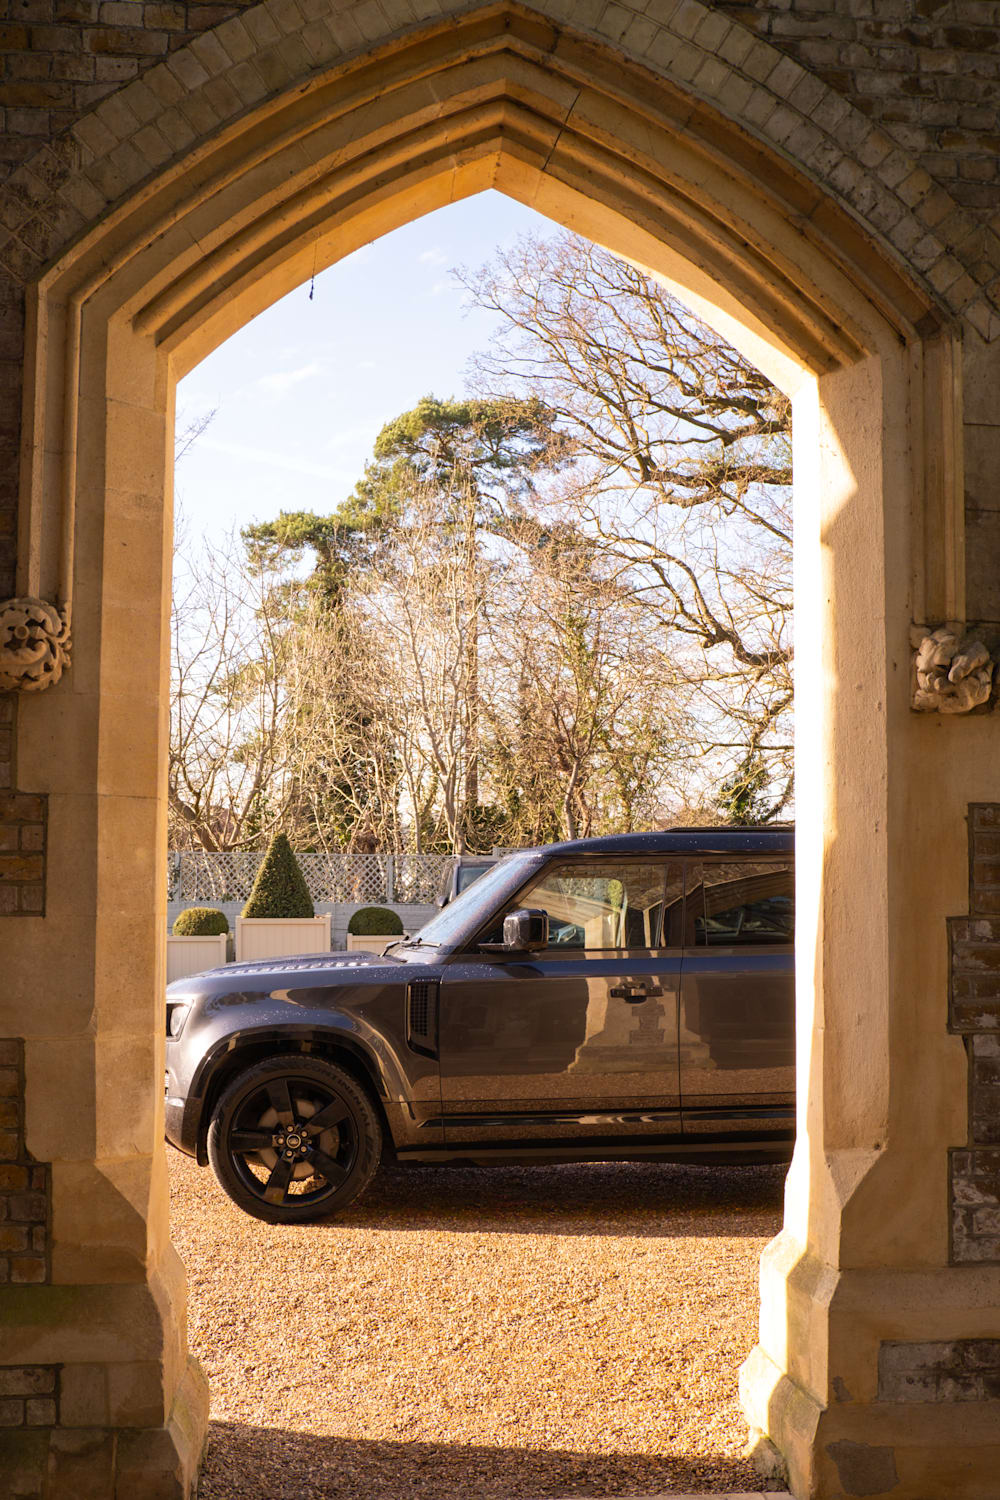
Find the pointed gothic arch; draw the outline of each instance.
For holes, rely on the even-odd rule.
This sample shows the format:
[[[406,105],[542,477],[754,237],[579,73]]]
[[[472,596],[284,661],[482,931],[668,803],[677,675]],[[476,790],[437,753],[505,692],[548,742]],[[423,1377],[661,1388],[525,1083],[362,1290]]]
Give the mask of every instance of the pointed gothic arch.
[[[22,782],[50,798],[46,930],[15,933],[11,962],[15,994],[28,1003],[43,941],[50,1006],[25,1032],[28,1148],[52,1166],[51,1283],[79,1300],[99,1283],[102,1325],[121,1334],[64,1360],[55,1325],[33,1342],[41,1364],[143,1370],[141,1415],[125,1422],[107,1384],[94,1428],[134,1427],[137,1482],[167,1455],[184,1494],[203,1422],[197,1378],[184,1370],[182,1274],[168,1243],[160,1112],[148,1086],[159,1073],[165,813],[162,800],[173,395],[177,378],[268,303],[364,242],[455,199],[495,186],[662,277],[794,396],[799,670],[800,1138],[783,1233],[765,1262],[763,1336],[749,1369],[746,1399],[753,1423],[778,1441],[801,1493],[836,1494],[836,1442],[879,1446],[878,1359],[885,1338],[926,1339],[909,1273],[948,1275],[943,1146],[962,1139],[964,1055],[938,1015],[944,965],[931,926],[913,934],[906,913],[915,900],[936,909],[907,844],[914,778],[943,771],[959,728],[909,718],[909,624],[965,618],[958,332],[996,332],[988,259],[974,258],[959,210],[948,234],[909,162],[817,80],[696,0],[661,26],[610,6],[587,25],[568,4],[441,5],[393,23],[389,4],[304,5],[266,0],[175,54],[74,126],[75,157],[18,227],[29,305],[19,592],[73,603],[74,665],[57,686],[28,703],[17,728]],[[956,794],[923,819],[924,848],[944,839]],[[937,1152],[941,1179],[920,1179],[917,1157]],[[888,1191],[906,1200],[892,1226],[881,1211]],[[900,1454],[912,1440],[903,1414],[893,1413]],[[932,1102],[926,1131],[909,1094]],[[837,1406],[830,1395],[834,1377],[853,1395]],[[872,1290],[889,1267],[899,1283]]]

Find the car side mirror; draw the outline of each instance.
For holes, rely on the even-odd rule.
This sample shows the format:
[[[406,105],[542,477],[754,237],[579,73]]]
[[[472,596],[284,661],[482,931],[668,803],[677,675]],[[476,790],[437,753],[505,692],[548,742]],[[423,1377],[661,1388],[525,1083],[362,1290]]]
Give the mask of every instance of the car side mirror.
[[[541,909],[522,909],[508,913],[504,919],[502,943],[484,943],[479,945],[482,951],[497,953],[524,953],[542,950],[548,946],[548,913]]]

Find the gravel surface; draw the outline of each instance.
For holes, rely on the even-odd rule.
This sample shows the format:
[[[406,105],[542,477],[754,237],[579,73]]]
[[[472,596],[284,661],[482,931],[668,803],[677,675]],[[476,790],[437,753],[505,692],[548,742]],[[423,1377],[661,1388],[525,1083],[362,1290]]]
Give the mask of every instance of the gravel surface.
[[[201,1500],[470,1500],[474,1497],[620,1496],[758,1490],[763,1486],[740,1455],[746,1435],[737,1401],[736,1368],[756,1340],[757,1259],[780,1224],[782,1169],[615,1164],[480,1170],[415,1168],[383,1170],[367,1194],[339,1221],[299,1229],[265,1226],[231,1206],[208,1172],[172,1150],[173,1237],[189,1268],[189,1338],[212,1383],[213,1420]]]

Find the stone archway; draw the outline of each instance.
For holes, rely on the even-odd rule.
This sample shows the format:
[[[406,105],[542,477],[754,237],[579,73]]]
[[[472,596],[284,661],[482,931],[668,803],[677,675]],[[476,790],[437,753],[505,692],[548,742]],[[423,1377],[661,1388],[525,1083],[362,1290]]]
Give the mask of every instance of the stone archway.
[[[78,157],[20,228],[29,293],[18,594],[72,605],[73,665],[58,684],[25,700],[17,724],[17,770],[32,828],[48,821],[44,914],[11,925],[7,948],[11,1088],[25,1102],[16,1147],[37,1177],[39,1249],[12,1306],[12,1364],[50,1407],[20,1437],[23,1475],[49,1473],[47,1494],[69,1493],[80,1475],[101,1495],[187,1494],[205,1425],[204,1391],[184,1352],[182,1270],[168,1243],[162,1121],[151,1084],[160,1073],[165,818],[162,791],[170,535],[170,443],[175,379],[264,305],[366,240],[456,198],[495,186],[660,275],[795,397],[798,650],[800,1126],[783,1233],[764,1257],[761,1342],[743,1373],[749,1419],[782,1450],[796,1495],[987,1496],[997,1460],[985,1390],[926,1396],[939,1345],[975,1340],[986,1370],[1000,1343],[997,1270],[956,1266],[949,1242],[948,1149],[965,1141],[965,1052],[946,1029],[944,917],[963,907],[965,804],[992,798],[991,719],[910,715],[910,626],[965,621],[961,359],[995,380],[998,314],[984,289],[998,269],[958,215],[943,239],[940,208],[905,158],[820,82],[725,18],[692,2],[665,24],[612,5],[586,25],[571,5],[444,5],[426,22],[358,1],[312,19],[286,0],[268,0],[175,53],[74,126]],[[911,1384],[886,1381],[886,1350],[909,1373]],[[963,1489],[950,1478],[960,1450]]]

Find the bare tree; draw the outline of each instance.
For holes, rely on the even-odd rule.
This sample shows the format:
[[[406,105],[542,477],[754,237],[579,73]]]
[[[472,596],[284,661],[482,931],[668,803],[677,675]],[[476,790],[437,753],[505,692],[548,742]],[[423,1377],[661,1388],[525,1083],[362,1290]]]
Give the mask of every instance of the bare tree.
[[[659,630],[665,653],[702,697],[698,742],[712,757],[736,807],[741,776],[767,788],[760,814],[772,816],[791,799],[791,479],[789,402],[765,377],[640,270],[570,234],[548,240],[524,239],[477,273],[458,273],[477,303],[500,315],[504,323],[490,352],[477,362],[476,385],[486,393],[535,396],[549,408],[563,441],[573,445],[578,463],[546,491],[540,516],[582,527],[609,558],[620,586]]]
[[[172,655],[171,720],[168,766],[168,811],[172,848],[199,847],[213,851],[255,846],[282,822],[287,802],[283,621],[274,607],[269,581],[249,565],[236,541],[221,548],[205,546],[199,556],[179,555],[175,561],[174,603],[171,633]]]
[[[550,542],[517,552],[502,593],[493,595],[489,616],[490,651],[485,666],[491,689],[482,702],[490,733],[489,764],[494,796],[510,809],[509,840],[528,843],[650,826],[661,803],[682,778],[677,748],[685,715],[682,692],[646,622],[595,547]]]
[[[412,479],[394,522],[371,547],[366,565],[343,578],[334,607],[304,579],[251,545],[179,560],[173,629],[174,665],[169,786],[172,846],[220,849],[252,847],[280,822],[301,848],[406,849],[488,847],[650,825],[664,799],[682,794],[688,782],[682,755],[685,688],[601,548],[573,532],[544,532],[526,518],[490,532],[483,530],[476,495]]]
[[[478,637],[485,588],[477,549],[474,497],[458,512],[452,486],[444,511],[438,486],[417,481],[411,487],[398,519],[364,573],[352,581],[370,638],[378,642],[377,668],[382,712],[402,768],[403,798],[417,851],[430,839],[451,849],[463,848],[466,808],[478,789],[478,773],[473,746],[482,695],[477,651],[469,647]]]
[[[182,412],[178,414],[175,430],[174,457],[175,467],[185,458],[214,420],[219,409],[215,407],[191,417]]]

